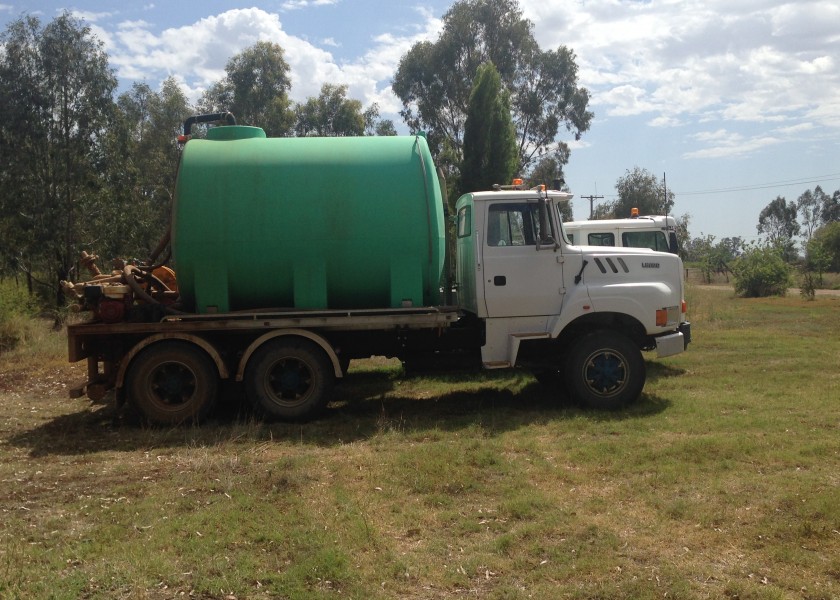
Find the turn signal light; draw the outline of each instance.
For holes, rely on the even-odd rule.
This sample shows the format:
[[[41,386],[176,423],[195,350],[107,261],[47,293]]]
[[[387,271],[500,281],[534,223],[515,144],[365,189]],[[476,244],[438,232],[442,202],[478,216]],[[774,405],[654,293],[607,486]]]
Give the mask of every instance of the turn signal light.
[[[667,325],[668,319],[668,313],[667,309],[657,309],[656,312],[656,321],[655,319],[656,326],[662,327]]]

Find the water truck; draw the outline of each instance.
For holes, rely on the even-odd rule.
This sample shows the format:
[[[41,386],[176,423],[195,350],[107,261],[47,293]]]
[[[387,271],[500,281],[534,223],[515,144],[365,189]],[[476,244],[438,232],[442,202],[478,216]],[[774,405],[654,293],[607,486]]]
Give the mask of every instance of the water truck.
[[[110,275],[100,273],[90,255],[85,258],[94,275],[86,282],[64,284],[67,292],[91,318],[68,326],[69,361],[87,360],[87,376],[70,394],[101,400],[112,390],[117,405],[131,404],[151,423],[169,425],[200,421],[210,413],[223,387],[235,389],[264,418],[307,421],[323,411],[352,360],[374,356],[397,357],[410,369],[461,366],[465,378],[475,369],[526,368],[562,396],[596,409],[616,409],[636,400],[645,385],[644,350],[666,357],[683,352],[690,340],[681,260],[672,254],[637,248],[573,246],[564,234],[559,208],[573,197],[562,191],[501,185],[462,195],[449,216],[442,184],[424,136],[268,139],[261,128],[237,125],[230,114],[192,116],[186,123],[169,231],[147,261],[119,265]],[[190,137],[193,124],[209,122],[206,138]]]

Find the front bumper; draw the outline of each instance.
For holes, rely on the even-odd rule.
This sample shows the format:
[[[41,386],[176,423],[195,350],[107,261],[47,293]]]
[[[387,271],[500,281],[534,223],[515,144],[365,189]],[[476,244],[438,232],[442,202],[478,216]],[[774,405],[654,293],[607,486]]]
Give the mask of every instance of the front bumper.
[[[691,334],[690,323],[687,322],[680,324],[677,332],[656,338],[657,357],[661,358],[675,355],[685,351],[691,340]]]
[[[688,344],[691,342],[691,326],[690,322],[684,322],[680,324],[678,330],[683,334],[685,347],[687,349]]]

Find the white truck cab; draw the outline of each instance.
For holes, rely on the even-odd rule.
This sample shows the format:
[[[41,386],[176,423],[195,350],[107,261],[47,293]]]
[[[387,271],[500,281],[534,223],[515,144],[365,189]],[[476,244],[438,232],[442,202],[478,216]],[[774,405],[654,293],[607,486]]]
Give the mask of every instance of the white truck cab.
[[[501,368],[528,364],[545,365],[544,373],[560,372],[576,397],[591,405],[606,406],[625,402],[639,394],[644,383],[644,364],[640,350],[656,348],[661,358],[682,352],[690,339],[690,327],[686,320],[682,261],[674,254],[630,247],[587,247],[574,245],[565,237],[558,207],[573,197],[569,194],[557,191],[501,190],[462,195],[457,204],[457,285],[459,306],[484,321],[486,339],[481,351],[484,368]]]
[[[563,224],[564,230],[571,243],[581,246],[609,246],[649,248],[653,250],[678,254],[678,246],[676,231],[676,220],[670,216],[634,216],[627,219],[613,219],[578,221],[567,222]]]

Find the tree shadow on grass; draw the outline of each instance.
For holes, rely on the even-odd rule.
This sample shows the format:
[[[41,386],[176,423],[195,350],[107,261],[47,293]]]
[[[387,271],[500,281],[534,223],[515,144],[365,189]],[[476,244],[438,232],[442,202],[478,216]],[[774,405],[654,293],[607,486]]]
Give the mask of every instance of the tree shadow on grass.
[[[588,411],[574,406],[555,390],[539,384],[524,372],[512,375],[492,372],[427,376],[419,383],[384,372],[364,372],[353,375],[336,387],[336,399],[319,419],[308,423],[263,422],[253,416],[237,388],[230,389],[210,420],[199,426],[149,427],[111,403],[60,416],[33,428],[13,435],[6,443],[28,449],[30,456],[61,455],[80,455],[105,451],[134,451],[142,449],[211,446],[233,443],[291,442],[319,447],[328,447],[369,439],[379,434],[392,432],[413,436],[439,431],[457,431],[477,428],[489,436],[533,425],[572,419],[585,419],[598,422],[645,418],[661,413],[671,405],[670,401],[644,393],[637,402],[620,411]],[[472,388],[416,398],[417,386],[426,384],[439,390],[441,384],[462,382],[468,377]],[[414,395],[402,392],[401,385],[413,385]],[[505,387],[509,382],[517,391]]]

